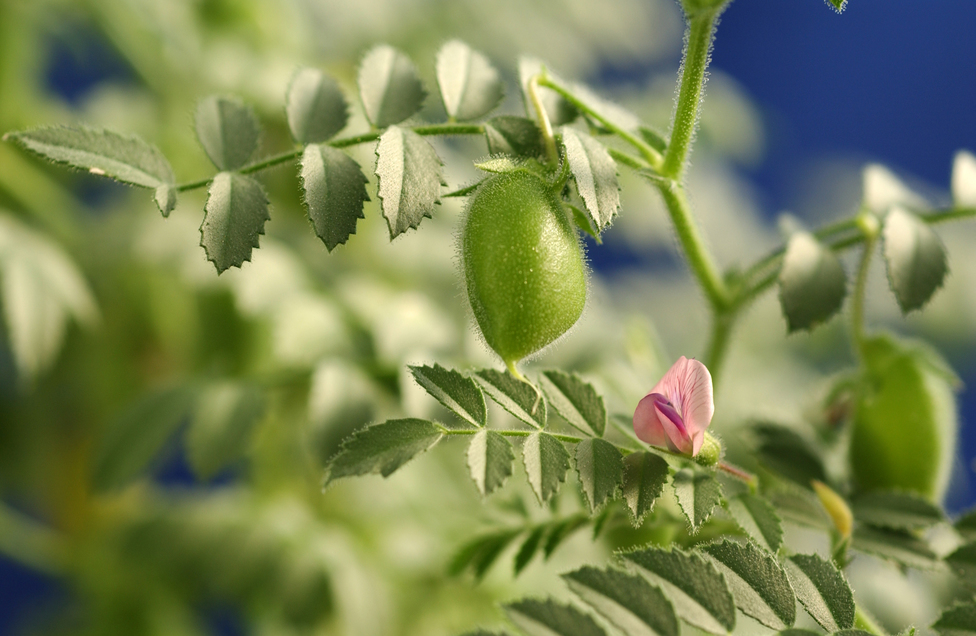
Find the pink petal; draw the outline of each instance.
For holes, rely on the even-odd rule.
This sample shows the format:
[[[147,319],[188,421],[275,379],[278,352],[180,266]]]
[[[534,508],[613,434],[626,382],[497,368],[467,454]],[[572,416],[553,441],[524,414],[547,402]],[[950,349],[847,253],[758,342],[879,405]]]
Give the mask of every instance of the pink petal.
[[[704,364],[696,360],[688,360],[685,369],[686,374],[682,388],[682,403],[681,414],[689,435],[693,438],[703,437],[704,432],[710,424],[714,412],[713,391],[710,373]],[[700,447],[700,443],[696,446],[695,455]]]
[[[635,433],[640,440],[653,446],[668,447],[668,438],[654,405],[654,396],[650,394],[640,400],[633,417],[633,424]]]
[[[655,402],[655,409],[657,412],[659,421],[668,437],[668,448],[674,452],[678,452],[684,454],[691,454],[693,449],[692,439],[688,435],[686,428],[681,420],[680,416],[676,413],[672,407]]]
[[[683,382],[686,375],[686,370],[689,360],[682,355],[666,373],[649,393],[659,393],[665,396],[676,408],[680,412],[682,411],[681,388]]]

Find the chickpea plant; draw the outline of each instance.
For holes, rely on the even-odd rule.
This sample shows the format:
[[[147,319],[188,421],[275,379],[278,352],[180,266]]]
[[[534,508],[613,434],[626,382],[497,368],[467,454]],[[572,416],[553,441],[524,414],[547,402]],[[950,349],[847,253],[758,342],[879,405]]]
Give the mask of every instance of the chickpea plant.
[[[520,71],[527,116],[490,116],[503,97],[503,81],[488,59],[457,40],[445,44],[436,57],[436,76],[447,122],[409,125],[427,95],[412,61],[391,46],[376,46],[364,56],[358,72],[359,97],[371,130],[343,137],[350,106],[336,81],[314,68],[296,71],[285,96],[285,112],[296,149],[254,160],[261,127],[250,106],[231,96],[205,97],[194,112],[197,137],[218,172],[197,182],[177,183],[172,167],[156,148],[135,136],[81,126],[56,126],[6,133],[4,139],[47,159],[150,190],[162,216],[168,216],[184,191],[208,188],[199,242],[218,273],[249,261],[269,218],[269,200],[255,173],[294,160],[312,229],[330,252],[351,239],[370,195],[363,169],[344,149],[370,143],[375,149],[376,194],[392,240],[433,216],[442,197],[468,197],[459,237],[461,276],[478,330],[504,367],[465,371],[434,364],[410,367],[415,381],[454,415],[451,420],[396,419],[373,424],[349,435],[327,465],[323,483],[373,473],[388,475],[447,437],[470,437],[466,460],[479,493],[488,497],[505,484],[520,453],[529,485],[542,505],[550,502],[574,467],[585,504],[584,511],[538,523],[500,527],[463,543],[450,570],[482,577],[511,544],[518,544],[513,567],[518,575],[538,553],[547,559],[569,535],[589,526],[595,536],[624,518],[653,542],[619,552],[606,567],[584,567],[561,575],[580,604],[532,598],[503,606],[513,626],[528,635],[678,634],[681,622],[717,635],[732,632],[743,613],[771,630],[812,633],[795,627],[801,607],[825,633],[885,633],[857,603],[843,571],[854,554],[867,553],[919,570],[951,569],[958,591],[931,628],[948,635],[976,632],[974,515],[950,524],[939,503],[947,487],[956,436],[955,373],[926,344],[866,330],[864,311],[865,282],[879,241],[891,288],[904,314],[921,309],[944,282],[948,258],[931,225],[976,215],[976,159],[961,151],[952,174],[953,207],[930,210],[884,168],[866,168],[863,205],[856,217],[792,235],[785,245],[739,270],[721,272],[702,238],[683,186],[716,26],[727,0],[682,0],[688,31],[669,135],[645,127],[636,116],[559,77],[538,61],[522,59]],[[580,317],[586,300],[587,271],[580,233],[598,238],[619,212],[619,166],[640,174],[662,197],[684,255],[712,310],[712,338],[700,361],[681,357],[663,379],[648,377],[648,394],[631,414],[608,413],[602,396],[583,378],[554,368],[526,378],[518,363],[562,337]],[[706,432],[714,411],[713,394],[736,321],[756,298],[776,285],[789,332],[814,329],[838,314],[848,294],[847,274],[836,254],[849,248],[862,250],[851,293],[850,332],[858,363],[838,381],[822,408],[827,433],[817,440],[772,423],[756,422],[750,430],[754,453],[728,463],[720,440]],[[475,164],[485,175],[473,185],[442,195],[442,163],[427,136],[483,136],[488,153]],[[830,535],[831,557],[795,552],[784,539],[783,520],[822,530]],[[681,548],[670,520],[655,514],[655,503],[669,489],[685,515]],[[489,421],[485,395],[517,419],[516,428],[499,428]],[[938,526],[952,534],[952,549],[936,548],[928,531]],[[101,473],[106,484],[131,479],[135,470]],[[199,460],[212,473],[221,464]]]

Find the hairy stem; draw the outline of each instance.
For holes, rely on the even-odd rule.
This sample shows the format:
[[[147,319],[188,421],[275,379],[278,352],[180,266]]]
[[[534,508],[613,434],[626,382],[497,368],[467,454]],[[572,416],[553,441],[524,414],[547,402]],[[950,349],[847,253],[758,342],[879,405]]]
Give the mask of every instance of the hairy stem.
[[[724,311],[713,314],[712,332],[706,353],[703,361],[712,377],[713,385],[717,385],[728,348],[729,339],[736,316],[735,311]]]

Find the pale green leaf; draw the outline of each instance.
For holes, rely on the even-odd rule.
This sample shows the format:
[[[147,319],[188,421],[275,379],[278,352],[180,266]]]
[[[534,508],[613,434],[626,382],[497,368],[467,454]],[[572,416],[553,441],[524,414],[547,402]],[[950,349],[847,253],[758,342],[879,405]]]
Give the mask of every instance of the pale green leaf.
[[[576,466],[581,488],[592,513],[609,498],[613,498],[616,489],[622,485],[624,465],[620,451],[611,443],[598,438],[588,438],[578,443],[576,451]]]
[[[530,384],[516,378],[509,373],[490,369],[483,369],[475,373],[485,390],[492,399],[510,413],[524,422],[538,428],[544,428],[547,421],[547,408],[541,392]]]
[[[522,158],[538,158],[544,154],[544,148],[541,130],[536,122],[528,118],[513,116],[501,116],[490,119],[485,125],[485,132],[489,154],[507,154]]]
[[[168,217],[170,213],[174,210],[177,203],[177,198],[178,190],[174,185],[168,184],[164,184],[157,187],[154,192],[154,201],[164,218]]]
[[[542,505],[555,494],[564,480],[570,467],[570,457],[562,442],[548,433],[538,431],[527,437],[523,443],[523,461],[529,483]]]
[[[725,540],[719,543],[707,544],[703,549],[713,560],[717,568],[722,572],[734,598],[737,607],[746,614],[772,629],[780,630],[792,626],[795,620],[796,599],[786,574],[775,558],[751,543],[741,543]]]
[[[734,629],[736,616],[734,601],[723,576],[715,566],[696,553],[686,553],[676,548],[670,550],[653,547],[642,550],[622,553],[622,558],[635,566],[654,583],[661,586],[680,618],[694,626],[711,633],[723,636]]]
[[[921,539],[907,532],[863,526],[854,529],[851,547],[856,550],[874,555],[905,566],[925,570],[939,569],[940,564],[938,557],[927,543]]]
[[[197,400],[191,423],[186,436],[187,457],[191,467],[200,478],[208,479],[245,453],[250,443],[252,431],[264,414],[265,405],[263,393],[256,387],[248,384],[226,381],[205,388]]]
[[[443,405],[467,422],[479,427],[484,427],[487,421],[487,410],[482,390],[473,379],[465,376],[455,370],[450,370],[436,364],[432,366],[413,366],[409,367],[414,378],[426,391]]]
[[[252,109],[237,98],[221,96],[210,96],[200,101],[195,112],[195,126],[198,139],[212,161],[220,170],[231,171],[240,168],[250,159],[257,147],[260,134],[260,125]]]
[[[326,485],[339,478],[377,473],[387,477],[414,457],[435,445],[444,436],[441,428],[433,422],[413,418],[390,420],[361,429],[345,440],[339,451],[327,464],[324,481]]]
[[[202,246],[219,273],[233,266],[238,268],[246,261],[250,261],[253,248],[259,247],[259,236],[264,233],[264,223],[271,218],[268,211],[269,202],[263,187],[254,178],[231,172],[220,172],[214,178],[210,186],[204,219],[200,229]]]
[[[487,496],[502,486],[507,479],[512,474],[514,459],[512,445],[505,437],[494,431],[482,430],[472,437],[467,454],[467,462],[471,475],[481,494]]]
[[[855,519],[859,522],[879,527],[900,530],[915,530],[927,528],[945,521],[945,515],[939,506],[914,494],[906,492],[889,491],[885,492],[862,493],[853,499],[851,505]]]
[[[569,423],[582,432],[588,435],[603,436],[608,418],[603,398],[599,395],[591,384],[585,382],[576,375],[554,370],[544,371],[540,378],[540,384],[551,406]]]
[[[544,525],[540,525],[533,529],[520,547],[516,555],[514,562],[514,571],[515,575],[519,575],[531,561],[541,544],[548,527]]]
[[[965,208],[976,208],[976,158],[969,151],[958,151],[954,158],[951,181],[951,189],[953,201],[956,207]]]
[[[601,570],[591,567],[585,567],[561,576],[573,592],[627,636],[679,636],[679,625],[672,605],[659,588],[651,585],[642,577],[621,572],[613,569]]]
[[[85,170],[95,175],[109,177],[128,184],[150,188],[157,188],[162,185],[175,183],[171,166],[158,149],[134,135],[123,135],[112,131],[84,126],[50,126],[19,132],[8,133],[3,136],[4,140],[13,142],[28,150],[54,162]]]
[[[669,475],[669,468],[666,460],[654,453],[648,452],[634,452],[624,458],[624,468],[623,496],[631,515],[631,520],[635,526],[639,525],[647,512],[651,510],[655,502],[662,492]]]
[[[330,252],[340,244],[345,243],[356,230],[358,219],[364,218],[363,210],[364,202],[370,200],[365,188],[368,181],[358,163],[342,151],[326,145],[310,144],[305,148],[301,161],[301,178],[308,215],[317,235],[323,241]]]
[[[616,165],[606,148],[593,137],[569,127],[562,127],[561,132],[565,156],[576,184],[578,193],[595,225],[601,232],[607,228],[616,215],[620,205],[619,184],[617,178]]]
[[[509,155],[501,155],[499,156],[493,156],[481,161],[475,162],[474,166],[479,169],[487,172],[499,174],[512,172],[522,169],[522,162],[516,158]]]
[[[291,134],[296,141],[302,144],[318,143],[327,141],[346,126],[348,119],[348,105],[342,92],[335,80],[318,69],[308,68],[301,68],[293,76],[286,93],[286,115]]]
[[[409,229],[418,227],[423,218],[432,216],[435,205],[439,203],[439,194],[442,181],[442,164],[433,147],[425,140],[411,130],[391,126],[380,138],[376,151],[376,163],[375,172],[378,178],[378,191],[384,216],[388,223],[391,240]]]
[[[381,129],[399,123],[417,112],[427,95],[418,76],[415,66],[406,55],[387,45],[379,45],[370,50],[363,59],[359,67],[358,80],[360,95],[367,117],[374,126]]]
[[[886,217],[882,233],[884,258],[886,262],[889,283],[904,314],[924,306],[944,281],[948,269],[945,249],[936,233],[917,217],[899,207],[894,207]]]
[[[902,205],[911,208],[918,208],[925,207],[925,201],[908,187],[893,173],[887,168],[878,164],[868,164],[863,171],[863,203],[866,208],[876,214],[885,214],[891,207]]]
[[[511,621],[529,636],[606,636],[606,632],[588,615],[570,605],[560,604],[551,600],[542,601],[531,599],[526,599],[503,605]]]
[[[539,87],[538,92],[540,99],[552,125],[557,126],[570,123],[578,117],[577,109],[568,102],[556,92],[544,87]],[[551,78],[556,79],[555,75],[546,66],[542,61],[531,57],[520,57],[518,66],[520,82],[527,114],[534,115],[535,111],[528,93],[528,86],[531,79],[541,74],[546,67],[546,74]]]
[[[796,596],[809,614],[828,632],[851,628],[853,626],[855,610],[853,595],[850,587],[843,575],[834,564],[817,555],[793,555],[783,563]]]
[[[792,332],[803,329],[811,330],[831,317],[840,309],[846,294],[846,275],[836,255],[823,245],[812,235],[806,232],[797,232],[789,239],[779,276],[779,297],[783,313],[787,320],[788,330]]]
[[[597,94],[586,85],[577,83],[573,83],[568,87],[571,93],[583,104],[589,109],[617,128],[629,132],[638,132],[641,127],[641,122],[638,116],[616,103],[605,99]],[[591,125],[603,134],[611,131],[589,114],[584,113]]]
[[[749,493],[744,493],[728,501],[727,507],[729,512],[741,528],[763,547],[774,553],[779,549],[783,539],[783,531],[781,521],[774,508],[766,499]]]
[[[722,495],[721,485],[710,472],[687,469],[677,471],[673,478],[673,486],[678,503],[688,520],[692,533],[697,532],[701,526],[711,515],[715,507],[721,503]]]
[[[437,80],[447,115],[459,121],[467,121],[477,119],[485,115],[496,107],[504,95],[504,87],[498,72],[484,55],[471,49],[467,44],[457,40],[452,40],[443,45],[437,54],[436,63]]]
[[[931,627],[944,636],[976,636],[976,601],[970,600],[966,602],[958,603],[944,610],[937,621]]]

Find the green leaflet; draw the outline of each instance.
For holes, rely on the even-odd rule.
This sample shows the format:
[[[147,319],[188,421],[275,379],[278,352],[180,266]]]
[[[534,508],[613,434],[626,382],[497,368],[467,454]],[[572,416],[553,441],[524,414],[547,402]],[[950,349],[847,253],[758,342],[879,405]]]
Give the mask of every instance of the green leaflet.
[[[939,238],[930,227],[915,216],[899,207],[894,207],[885,218],[882,232],[883,254],[886,262],[889,283],[904,314],[921,308],[942,285],[947,271],[947,255]]]
[[[441,428],[433,422],[411,418],[405,419],[389,420],[379,424],[374,424],[358,431],[344,441],[339,451],[328,463],[325,470],[324,484],[327,485],[339,478],[377,473],[387,477],[415,456],[434,446],[443,436]]]
[[[418,76],[416,68],[406,55],[387,45],[379,45],[370,50],[364,57],[359,67],[358,80],[360,95],[367,118],[376,127],[381,129],[399,123],[417,112],[427,95]]]
[[[540,378],[540,385],[548,400],[549,405],[573,426],[587,435],[603,436],[607,420],[607,414],[603,398],[599,395],[591,384],[585,382],[576,375],[554,370],[544,371]]]
[[[746,614],[772,629],[780,630],[792,626],[795,620],[796,598],[786,574],[775,558],[751,543],[741,543],[725,540],[704,546],[703,551],[710,556],[718,569],[722,572],[735,600],[736,606]]]
[[[490,369],[482,369],[475,373],[483,388],[493,400],[518,419],[537,428],[544,428],[547,421],[547,408],[541,392],[529,383],[517,379],[509,373]]]
[[[544,556],[546,560],[552,555],[561,543],[573,533],[588,523],[589,519],[583,516],[577,515],[559,522],[552,526],[543,548]]]
[[[779,549],[783,539],[783,531],[780,517],[776,513],[775,508],[765,499],[750,493],[744,493],[727,501],[727,509],[740,527],[763,547],[774,553]]]
[[[391,126],[382,135],[377,146],[375,173],[378,179],[378,192],[384,217],[387,221],[391,240],[411,228],[417,228],[424,217],[432,217],[434,206],[439,203],[439,194],[442,181],[442,164],[433,147],[425,140],[411,130]]]
[[[317,69],[309,68],[301,68],[294,75],[287,89],[285,110],[290,131],[294,139],[301,144],[321,143],[327,141],[346,126],[348,119],[348,105],[342,92],[335,80]]]
[[[368,182],[358,163],[342,151],[329,146],[312,143],[306,146],[302,156],[300,174],[308,216],[316,233],[330,252],[356,232],[358,219],[363,218],[364,202],[370,200],[365,187]]]
[[[482,495],[487,496],[502,486],[507,479],[512,474],[514,457],[511,443],[504,436],[494,431],[482,430],[472,437],[467,454],[467,462],[472,478]]]
[[[605,636],[606,632],[588,615],[570,605],[561,604],[551,600],[542,601],[529,599],[503,605],[511,621],[529,636]]]
[[[599,231],[605,230],[616,215],[620,204],[616,165],[604,146],[594,138],[568,127],[563,127],[561,131],[563,147],[580,196],[590,217]]]
[[[257,147],[260,134],[260,126],[252,109],[237,98],[222,96],[210,96],[200,101],[195,112],[195,127],[198,139],[209,157],[219,170],[230,171],[240,168],[250,159]]]
[[[210,186],[201,230],[201,243],[210,261],[214,263],[218,274],[233,266],[238,268],[246,261],[250,261],[253,248],[259,247],[259,236],[264,233],[264,223],[270,219],[267,196],[261,184],[252,178],[234,172],[220,172],[214,178]]]
[[[506,154],[521,158],[538,158],[544,154],[544,149],[541,131],[535,121],[527,118],[514,116],[500,116],[490,119],[485,125],[485,133],[489,153],[493,155],[500,154]]]
[[[694,470],[685,468],[676,472],[673,478],[673,486],[678,503],[688,520],[692,533],[697,532],[701,526],[711,515],[715,507],[721,503],[722,495],[721,485],[710,472]]]
[[[944,559],[961,580],[965,587],[972,590],[976,590],[976,540],[962,545]]]
[[[941,565],[938,557],[927,543],[921,539],[907,532],[863,526],[854,529],[851,548],[874,555],[906,566],[924,570],[938,569]]]
[[[622,484],[624,465],[620,451],[611,443],[598,438],[588,438],[578,443],[576,451],[576,466],[581,488],[591,512],[600,507],[608,498],[612,498],[618,487]]]
[[[838,258],[809,233],[797,232],[789,239],[779,276],[779,295],[783,313],[787,320],[789,332],[805,329],[811,330],[831,317],[840,309],[846,294],[846,276]]]
[[[767,468],[793,481],[809,490],[811,480],[826,481],[826,474],[823,463],[812,442],[792,429],[772,423],[760,422],[753,427],[759,461]]]
[[[857,521],[878,527],[899,530],[915,530],[927,528],[945,521],[945,516],[940,507],[916,495],[905,492],[890,491],[884,492],[863,493],[852,500],[851,504],[853,513]]]
[[[669,475],[669,468],[666,460],[656,454],[644,451],[629,454],[624,459],[624,470],[623,495],[631,515],[632,524],[638,526],[647,512],[651,510],[655,502],[662,492]]]
[[[265,405],[264,396],[259,388],[248,384],[227,381],[208,386],[199,396],[186,437],[187,457],[191,467],[198,476],[204,479],[210,478],[245,452],[250,444],[252,431],[264,414]]]
[[[853,595],[849,585],[843,575],[834,564],[816,555],[793,555],[784,561],[784,567],[796,595],[808,613],[827,631],[831,632],[853,627],[855,610]]]
[[[970,601],[956,604],[946,609],[931,627],[944,636],[971,636],[976,634],[976,601]]]
[[[519,535],[521,531],[507,529],[500,531],[478,536],[464,544],[455,554],[448,567],[448,572],[453,576],[459,575],[466,570],[471,570],[477,580],[481,580],[508,545]]]
[[[520,547],[516,555],[514,562],[514,573],[517,577],[531,561],[541,544],[544,535],[549,528],[547,525],[540,525],[532,530]]]
[[[175,209],[177,202],[178,190],[173,184],[164,184],[157,187],[154,192],[154,201],[164,218],[168,217],[171,212]]]
[[[432,396],[466,422],[478,427],[485,427],[487,420],[487,410],[482,390],[475,381],[455,370],[450,370],[436,364],[432,366],[413,366],[409,367],[414,379]]]
[[[591,567],[585,567],[561,576],[575,594],[625,634],[629,636],[679,636],[678,621],[671,603],[659,588],[651,585],[642,577],[625,573],[612,569],[601,570]]]
[[[462,122],[477,119],[485,115],[497,106],[504,95],[504,88],[498,72],[491,64],[485,56],[473,50],[466,44],[458,40],[453,40],[444,44],[437,54],[436,65],[437,79],[445,109],[449,117]]]
[[[570,457],[562,442],[548,433],[538,431],[527,437],[523,443],[523,460],[528,480],[541,505],[549,500],[558,490],[570,467],[569,461]]]

